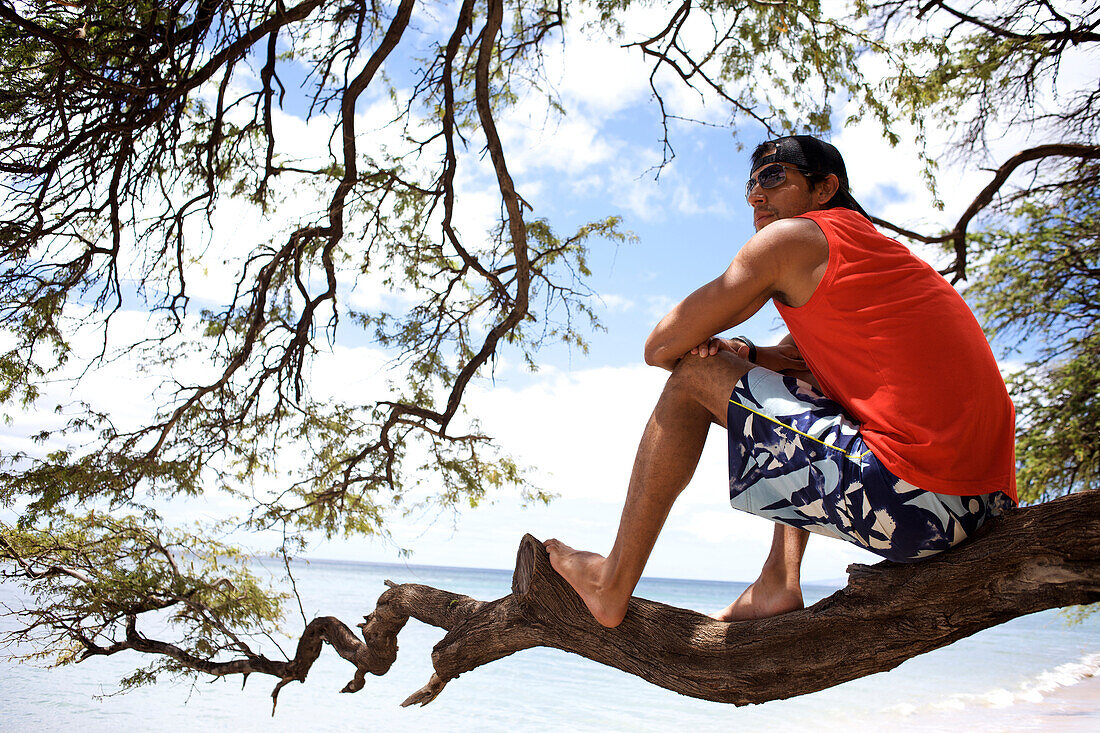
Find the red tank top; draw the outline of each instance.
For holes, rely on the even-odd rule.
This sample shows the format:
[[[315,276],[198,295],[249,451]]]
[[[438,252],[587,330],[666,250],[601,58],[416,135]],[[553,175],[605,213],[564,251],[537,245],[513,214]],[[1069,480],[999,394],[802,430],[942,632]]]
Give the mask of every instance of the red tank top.
[[[775,303],[803,357],[824,391],[861,424],[863,438],[877,458],[898,477],[925,490],[952,495],[973,495],[1002,490],[1015,501],[1014,408],[984,333],[961,296],[942,276],[900,243],[879,233],[867,218],[847,209],[837,208],[803,214],[821,228],[829,244],[828,268],[809,301],[797,309]]]

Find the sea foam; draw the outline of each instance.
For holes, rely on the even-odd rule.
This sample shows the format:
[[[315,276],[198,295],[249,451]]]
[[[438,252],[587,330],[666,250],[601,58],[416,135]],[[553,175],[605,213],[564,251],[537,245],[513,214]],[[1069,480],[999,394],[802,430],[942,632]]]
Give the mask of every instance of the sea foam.
[[[1068,687],[1100,674],[1100,653],[1091,653],[1074,662],[1065,663],[1050,670],[1045,670],[1013,689],[995,688],[982,693],[957,693],[939,701],[920,706],[904,703],[887,708],[886,712],[906,717],[917,713],[959,711],[971,708],[1003,708],[1022,703],[1039,703],[1047,695],[1061,688]]]

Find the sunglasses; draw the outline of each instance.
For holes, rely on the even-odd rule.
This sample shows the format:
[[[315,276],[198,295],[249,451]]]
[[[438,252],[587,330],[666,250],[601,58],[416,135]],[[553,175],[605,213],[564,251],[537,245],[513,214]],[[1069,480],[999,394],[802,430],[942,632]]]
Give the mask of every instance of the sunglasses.
[[[759,171],[755,177],[750,177],[746,184],[746,189],[745,194],[747,198],[750,195],[752,190],[757,183],[764,189],[771,189],[777,187],[785,181],[787,168],[779,163],[774,163],[766,166]],[[798,168],[791,169],[803,172]]]

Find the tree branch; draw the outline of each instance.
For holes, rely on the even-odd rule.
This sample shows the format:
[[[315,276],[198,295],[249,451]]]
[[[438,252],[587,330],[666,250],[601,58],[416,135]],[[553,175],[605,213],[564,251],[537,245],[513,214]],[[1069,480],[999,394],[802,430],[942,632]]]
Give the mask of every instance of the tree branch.
[[[877,217],[872,217],[873,222],[911,239],[930,244],[952,242],[955,255],[955,261],[940,273],[946,276],[953,275],[952,284],[966,278],[967,253],[966,240],[968,226],[973,219],[989,205],[1014,171],[1025,163],[1051,157],[1066,157],[1084,159],[1100,159],[1100,145],[1063,143],[1043,145],[1021,151],[1004,162],[994,173],[994,177],[973,200],[950,231],[941,235],[929,236],[910,231]]]
[[[1022,42],[1064,43],[1069,42],[1076,44],[1099,41],[1100,34],[1093,32],[1090,27],[1084,27],[1077,29],[1073,29],[1065,18],[1052,9],[1045,3],[1053,16],[1065,26],[1065,30],[1061,32],[1025,34],[1015,32],[1007,28],[1000,27],[975,16],[950,7],[942,0],[936,0],[925,5],[918,14],[918,18],[925,14],[933,7],[937,7],[961,21],[974,25],[995,36]]]
[[[574,591],[552,568],[543,544],[528,534],[520,542],[511,594],[490,603],[419,584],[390,585],[360,627],[361,639],[338,619],[320,616],[306,625],[292,661],[278,662],[256,655],[224,662],[202,660],[169,644],[145,639],[129,623],[126,641],[96,653],[113,653],[125,648],[166,655],[195,670],[212,675],[259,672],[280,677],[272,698],[290,681],[303,681],[326,642],[355,667],[354,675],[341,692],[357,692],[365,686],[366,674],[385,675],[397,657],[397,636],[410,617],[447,631],[432,653],[434,673],[426,686],[412,694],[403,704],[428,704],[457,676],[526,648],[545,646],[571,652],[688,696],[737,705],[753,704],[805,694],[895,667],[902,662],[1011,619],[1050,608],[1100,601],[1100,491],[1087,491],[1011,512],[988,523],[972,541],[919,564],[850,565],[848,586],[808,608],[768,619],[725,623],[692,611],[634,597],[621,626],[610,630],[597,624]]]
[[[851,565],[848,586],[809,608],[764,620],[724,623],[695,612],[633,597],[623,624],[613,630],[597,625],[572,589],[552,569],[542,544],[528,535],[521,542],[511,595],[479,610],[449,632],[433,651],[434,680],[405,703],[428,703],[449,680],[480,665],[533,645],[550,646],[611,666],[681,694],[736,705],[752,704],[804,694],[892,668],[904,661],[1015,617],[1049,608],[1100,600],[1100,492],[1085,492],[1014,512],[992,522],[975,540],[938,557],[916,564],[880,563],[874,566]]]

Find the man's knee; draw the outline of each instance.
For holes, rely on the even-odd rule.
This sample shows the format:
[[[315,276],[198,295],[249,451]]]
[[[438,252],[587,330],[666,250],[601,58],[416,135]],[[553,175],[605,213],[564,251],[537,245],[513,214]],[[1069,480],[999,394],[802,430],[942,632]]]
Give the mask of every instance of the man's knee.
[[[754,365],[737,356],[726,352],[703,358],[690,354],[683,358],[673,370],[666,383],[664,394],[667,398],[692,400],[706,407],[724,422],[725,406],[736,383]]]
[[[706,389],[716,384],[723,385],[728,384],[731,389],[734,383],[755,365],[729,352],[720,352],[707,358],[689,354],[680,360],[670,375],[668,383],[674,387],[684,386],[695,390]]]

